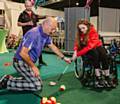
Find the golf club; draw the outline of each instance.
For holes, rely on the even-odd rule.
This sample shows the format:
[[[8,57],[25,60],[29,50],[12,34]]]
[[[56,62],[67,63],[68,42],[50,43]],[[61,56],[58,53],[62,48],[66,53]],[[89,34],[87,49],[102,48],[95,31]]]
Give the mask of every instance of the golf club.
[[[49,85],[53,86],[57,84],[57,82],[59,82],[66,71],[68,70],[69,66],[68,64],[63,71],[58,78],[57,81],[53,82],[55,81],[50,81]]]

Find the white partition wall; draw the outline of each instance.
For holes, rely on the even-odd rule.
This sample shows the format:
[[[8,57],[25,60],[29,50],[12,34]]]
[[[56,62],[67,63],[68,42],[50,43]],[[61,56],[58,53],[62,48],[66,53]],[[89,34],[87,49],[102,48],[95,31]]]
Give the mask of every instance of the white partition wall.
[[[110,43],[112,39],[117,39],[115,40],[120,41],[120,9],[117,9],[113,8],[115,9],[111,8],[104,8],[100,7],[99,10],[99,20],[98,18],[99,22],[98,21],[99,25],[98,23],[99,29],[99,33],[102,37],[103,36],[105,43]]]
[[[100,6],[99,11],[99,31],[110,32],[119,32],[120,30],[120,9],[105,8],[101,8]]]

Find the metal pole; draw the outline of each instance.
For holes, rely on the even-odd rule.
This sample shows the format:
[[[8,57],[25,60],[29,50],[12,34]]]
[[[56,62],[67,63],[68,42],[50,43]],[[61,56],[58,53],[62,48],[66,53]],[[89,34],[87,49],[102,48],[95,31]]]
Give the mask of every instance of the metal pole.
[[[99,13],[100,1],[101,0],[98,0],[98,12],[97,25],[97,30],[99,33],[99,19],[100,21],[99,17],[100,19]]]

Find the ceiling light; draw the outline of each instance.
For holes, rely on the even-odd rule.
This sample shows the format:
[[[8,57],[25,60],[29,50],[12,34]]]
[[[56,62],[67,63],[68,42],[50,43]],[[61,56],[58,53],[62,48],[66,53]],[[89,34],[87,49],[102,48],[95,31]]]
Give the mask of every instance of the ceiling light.
[[[79,4],[77,1],[76,3],[77,7]]]

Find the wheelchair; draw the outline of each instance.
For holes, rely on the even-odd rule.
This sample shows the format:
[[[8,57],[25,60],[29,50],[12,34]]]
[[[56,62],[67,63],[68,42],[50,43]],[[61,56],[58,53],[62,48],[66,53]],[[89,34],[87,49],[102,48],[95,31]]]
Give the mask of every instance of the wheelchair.
[[[96,87],[96,78],[94,66],[92,65],[92,61],[89,59],[91,59],[90,55],[89,57],[87,56],[83,56],[85,57],[79,57],[75,60],[74,64],[75,70],[75,75],[77,79],[81,82],[82,86],[89,87]],[[114,55],[110,53],[111,54],[108,54],[109,65],[110,73],[110,77],[112,82],[114,83],[115,87],[118,85],[118,79],[117,66],[116,61],[116,57],[115,53]],[[101,73],[102,75],[102,70]]]
[[[84,57],[84,60],[82,57],[78,57],[75,61],[74,65],[75,67],[75,74],[76,78],[80,81],[83,86],[95,86],[95,71],[91,61],[86,58],[88,57]]]

